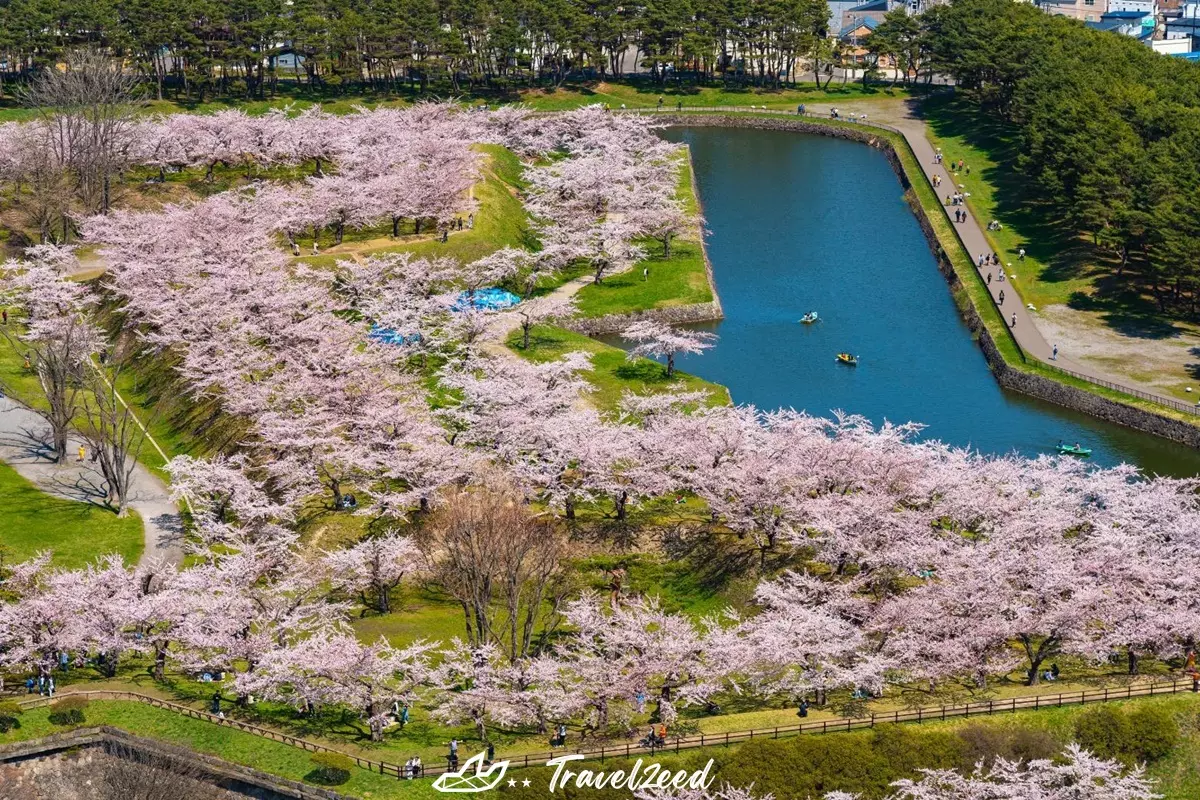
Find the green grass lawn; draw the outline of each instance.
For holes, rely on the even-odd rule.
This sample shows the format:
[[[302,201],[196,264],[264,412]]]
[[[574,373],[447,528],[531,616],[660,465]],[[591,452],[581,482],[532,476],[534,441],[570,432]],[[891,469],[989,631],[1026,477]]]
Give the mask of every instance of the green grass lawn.
[[[143,551],[143,527],[141,518],[133,511],[124,519],[118,518],[114,512],[90,504],[54,497],[40,490],[6,464],[0,462],[0,544],[11,550],[11,557],[18,561],[27,560],[43,550],[53,551],[53,564],[66,568],[77,568],[101,555],[118,552],[128,564],[135,564]]]
[[[699,240],[701,222],[697,219],[695,230],[673,241],[671,257],[665,257],[661,243],[649,239],[645,244],[652,255],[626,272],[606,277],[602,283],[587,285],[577,293],[577,307],[581,316],[596,317],[612,314],[621,314],[651,309],[712,302],[713,294],[706,272],[703,247]],[[690,161],[684,154],[675,194],[689,214],[698,217],[699,210]],[[649,270],[647,279],[643,280],[643,267]]]
[[[648,82],[633,84],[600,82],[583,86],[569,86],[552,91],[538,89],[521,92],[521,101],[540,111],[566,110],[588,104],[606,103],[615,109],[624,104],[628,107],[657,107],[659,97],[664,98],[664,107],[674,107],[681,101],[684,107],[765,105],[771,108],[793,109],[800,103],[836,101],[881,97],[906,97],[911,93],[903,87],[872,86],[864,91],[860,82],[843,85],[835,82],[823,90],[814,83],[800,83],[794,88],[775,89],[754,87],[735,89],[719,87],[673,86],[660,87]]]
[[[521,331],[515,331],[506,344],[521,357],[540,362],[549,361],[570,352],[582,351],[592,354],[593,369],[583,375],[596,390],[588,397],[600,410],[615,410],[625,391],[642,394],[677,388],[691,391],[706,390],[713,405],[729,403],[728,391],[724,387],[678,371],[669,380],[665,373],[665,366],[649,359],[628,360],[624,351],[586,336],[559,327],[539,325],[532,328],[529,350],[521,349]]]
[[[936,147],[941,147],[948,162],[962,159],[970,174],[964,168],[955,179],[970,195],[967,201],[978,219],[986,222],[997,219],[1004,227],[1000,231],[984,231],[993,248],[1019,274],[1019,292],[1024,301],[1032,303],[1038,308],[1056,304],[1067,304],[1093,294],[1098,280],[1108,271],[1094,262],[1094,253],[1079,240],[1064,238],[1047,214],[1047,209],[1031,202],[1026,190],[1027,178],[1017,164],[1019,142],[1015,130],[997,118],[968,103],[939,97],[926,101],[922,106],[930,141]],[[1019,263],[1018,250],[1026,250],[1025,262]]]
[[[681,240],[673,244],[671,257],[667,259],[661,256],[661,246],[656,243],[649,245],[659,255],[646,259],[625,272],[605,277],[601,284],[588,284],[578,292],[576,306],[582,317],[594,317],[676,306],[712,302],[713,296],[705,270],[703,254],[700,243]],[[649,269],[648,277],[643,281],[642,268]]]

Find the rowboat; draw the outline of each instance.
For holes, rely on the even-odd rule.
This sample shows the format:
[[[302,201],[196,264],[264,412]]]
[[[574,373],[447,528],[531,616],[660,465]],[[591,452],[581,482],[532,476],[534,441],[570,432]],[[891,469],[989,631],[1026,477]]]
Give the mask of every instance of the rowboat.
[[[799,321],[804,324],[811,324],[819,321],[818,315],[816,311],[810,312],[804,315]]]
[[[1073,445],[1060,444],[1055,447],[1060,454],[1073,455],[1083,457],[1089,457],[1093,451],[1089,448],[1085,448],[1077,444]]]
[[[839,353],[836,357],[837,361],[852,366],[856,366],[858,362],[858,357],[847,353]]]

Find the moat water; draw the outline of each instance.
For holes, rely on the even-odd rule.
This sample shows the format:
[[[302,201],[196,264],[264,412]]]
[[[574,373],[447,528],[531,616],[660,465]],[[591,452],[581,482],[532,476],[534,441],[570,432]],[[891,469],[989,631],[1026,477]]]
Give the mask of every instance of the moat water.
[[[1199,451],[1000,388],[960,316],[891,167],[880,151],[846,140],[787,132],[713,128],[679,128],[663,132],[667,138],[689,144],[708,229],[708,247],[726,320],[701,327],[719,334],[718,346],[703,355],[678,359],[679,368],[729,387],[734,402],[767,408],[790,407],[825,416],[835,409],[866,416],[876,423],[918,421],[928,426],[921,435],[987,453],[1052,454],[1058,441],[1093,448],[1092,462],[1102,465],[1133,463],[1150,473],[1180,476],[1200,474]],[[838,351],[860,356],[857,368],[836,363]],[[797,322],[807,311],[816,311],[822,321],[810,326]]]

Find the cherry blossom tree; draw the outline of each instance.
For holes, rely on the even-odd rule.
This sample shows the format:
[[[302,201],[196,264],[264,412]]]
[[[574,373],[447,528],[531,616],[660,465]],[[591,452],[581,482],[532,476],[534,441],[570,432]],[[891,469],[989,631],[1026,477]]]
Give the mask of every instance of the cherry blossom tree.
[[[411,539],[392,531],[379,536],[372,536],[348,548],[324,553],[325,565],[336,585],[343,590],[359,594],[364,607],[373,607],[380,613],[386,614],[391,610],[390,595],[400,584],[402,579],[419,569],[421,562],[420,551]]]
[[[382,741],[385,726],[394,703],[414,704],[417,690],[428,682],[432,675],[429,659],[431,644],[419,642],[404,648],[394,648],[382,638],[372,644],[364,644],[351,634],[321,631],[309,638],[292,646],[273,649],[263,654],[254,672],[238,674],[236,684],[239,692],[257,695],[302,707],[306,704],[344,705],[359,711],[369,727],[372,741]]]
[[[675,357],[679,354],[699,354],[715,346],[716,336],[712,333],[679,329],[651,320],[643,320],[631,324],[622,331],[622,338],[639,343],[629,351],[629,358],[653,357],[666,359],[666,373],[669,378],[674,375]]]
[[[92,358],[102,347],[102,333],[94,321],[95,299],[84,285],[67,278],[79,266],[72,249],[44,245],[29,249],[29,259],[23,262],[9,261],[0,268],[0,301],[23,309],[25,316],[23,330],[19,326],[5,327],[2,333],[12,348],[24,357],[37,378],[46,409],[44,416],[50,428],[50,438],[55,460],[61,463],[67,458],[68,437],[83,403],[82,388],[90,374]]]

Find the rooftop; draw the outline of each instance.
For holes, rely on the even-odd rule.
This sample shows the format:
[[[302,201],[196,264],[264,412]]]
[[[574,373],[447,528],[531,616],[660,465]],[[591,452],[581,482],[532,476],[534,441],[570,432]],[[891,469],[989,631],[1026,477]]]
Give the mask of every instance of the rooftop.
[[[849,12],[884,11],[888,11],[888,0],[867,0],[867,2],[863,2],[849,9]]]
[[[875,30],[880,23],[872,17],[865,17],[855,22],[851,22],[844,26],[839,33],[837,38],[845,38],[851,36],[855,31],[865,27],[871,31]]]

